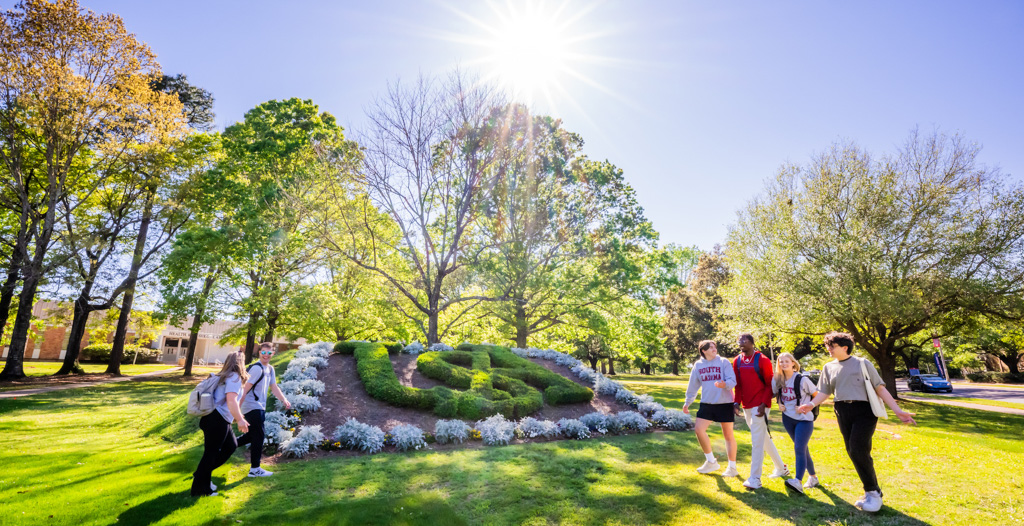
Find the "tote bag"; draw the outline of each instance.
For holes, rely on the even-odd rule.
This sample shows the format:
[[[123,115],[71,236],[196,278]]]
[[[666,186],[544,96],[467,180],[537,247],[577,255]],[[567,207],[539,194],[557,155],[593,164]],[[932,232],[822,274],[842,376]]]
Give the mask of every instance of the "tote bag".
[[[867,397],[872,409],[873,414],[879,418],[886,419],[888,414],[883,403],[879,397],[874,387],[871,383],[870,377],[867,371],[866,359],[860,359],[860,366],[867,393]]]

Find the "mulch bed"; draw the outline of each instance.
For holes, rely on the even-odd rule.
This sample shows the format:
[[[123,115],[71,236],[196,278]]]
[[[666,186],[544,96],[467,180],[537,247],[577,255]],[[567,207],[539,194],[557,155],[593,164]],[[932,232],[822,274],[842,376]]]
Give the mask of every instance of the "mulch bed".
[[[394,406],[370,397],[366,392],[356,370],[355,357],[333,354],[329,358],[329,367],[318,372],[318,379],[325,383],[326,391],[320,399],[321,410],[303,415],[302,425],[320,425],[325,436],[330,436],[336,427],[344,423],[347,418],[353,417],[361,422],[376,426],[386,431],[399,424],[412,424],[431,434],[439,418],[431,412]],[[595,395],[591,402],[556,406],[544,405],[541,410],[531,416],[536,418],[557,421],[562,418],[577,418],[595,411],[607,413],[634,410],[627,405],[616,401],[613,395]],[[404,354],[390,355],[393,367],[401,383],[407,386],[426,389],[443,384],[420,374],[416,369],[417,356]],[[535,362],[582,385],[590,386],[579,380],[568,368],[547,360],[530,359]],[[484,447],[481,441],[470,440],[463,444],[428,444],[427,450],[442,450]],[[347,450],[335,451],[316,450],[304,458],[338,455],[353,456],[361,453]],[[545,439],[532,439],[528,441],[514,439],[511,443],[550,441]],[[271,462],[281,460],[280,454],[269,458]],[[395,447],[388,447],[383,451],[395,451]],[[467,421],[471,426],[476,422]]]

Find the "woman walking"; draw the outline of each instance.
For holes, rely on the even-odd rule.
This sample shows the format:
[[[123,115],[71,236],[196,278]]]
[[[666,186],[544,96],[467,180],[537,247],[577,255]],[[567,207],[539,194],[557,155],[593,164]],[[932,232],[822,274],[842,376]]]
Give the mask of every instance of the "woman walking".
[[[806,414],[826,400],[830,395],[834,395],[836,416],[848,455],[852,461],[864,488],[865,495],[854,504],[863,511],[876,512],[882,508],[882,494],[877,479],[871,455],[872,441],[878,418],[875,414],[869,401],[868,383],[880,400],[886,404],[903,423],[916,424],[910,412],[902,411],[888,391],[871,361],[850,355],[854,346],[853,337],[849,333],[831,332],[825,336],[824,343],[834,360],[824,366],[817,386],[819,391],[812,401],[799,407],[798,412]]]
[[[783,412],[782,417],[783,425],[794,443],[795,457],[795,478],[786,479],[787,488],[802,494],[805,489],[815,487],[818,483],[808,446],[814,427],[814,415],[810,413],[798,413],[797,408],[803,402],[810,401],[819,391],[811,379],[799,373],[801,366],[791,353],[780,353],[777,359],[777,368],[773,381],[773,391],[776,395],[778,403]],[[807,483],[802,483],[806,471],[810,476]]]
[[[226,462],[237,447],[236,438],[230,425],[235,420],[240,431],[244,433],[248,432],[248,424],[240,410],[238,397],[242,390],[242,383],[249,378],[243,367],[241,352],[228,354],[221,369],[217,374],[219,381],[214,393],[215,410],[204,416],[200,420],[199,425],[204,434],[204,453],[193,476],[191,495],[196,497],[216,495],[216,487],[211,481],[212,471]]]
[[[706,457],[705,463],[696,470],[700,473],[711,473],[717,471],[720,466],[713,453],[707,429],[714,421],[721,425],[726,442],[729,464],[722,476],[733,477],[738,475],[736,463],[737,445],[733,432],[734,417],[732,389],[736,386],[736,380],[732,365],[728,360],[719,356],[716,344],[710,340],[700,342],[698,348],[702,358],[695,363],[691,372],[683,411],[689,415],[689,408],[700,390],[702,399],[697,413],[695,430],[700,446]]]

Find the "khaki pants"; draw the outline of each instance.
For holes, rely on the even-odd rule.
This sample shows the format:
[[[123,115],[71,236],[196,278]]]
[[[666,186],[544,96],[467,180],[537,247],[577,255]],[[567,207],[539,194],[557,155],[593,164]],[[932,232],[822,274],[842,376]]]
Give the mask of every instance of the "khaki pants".
[[[745,421],[750,429],[752,445],[751,458],[750,478],[761,479],[764,456],[766,449],[774,464],[776,470],[782,469],[785,465],[778,452],[768,432],[766,418],[769,413],[769,409],[765,408],[763,417],[756,417],[757,407],[749,409],[745,408],[743,410]]]

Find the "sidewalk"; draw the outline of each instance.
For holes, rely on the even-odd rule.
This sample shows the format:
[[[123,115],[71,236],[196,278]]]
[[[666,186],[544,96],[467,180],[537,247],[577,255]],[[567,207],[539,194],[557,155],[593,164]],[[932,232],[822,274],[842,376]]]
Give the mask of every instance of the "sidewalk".
[[[950,382],[955,386],[958,385],[964,386],[981,387],[988,387],[1010,389],[1018,389],[1016,390],[1024,389],[1024,384],[1016,384],[994,383],[975,382],[959,379],[955,379]]]
[[[12,398],[29,396],[42,393],[70,389],[74,389],[99,385],[109,383],[128,381],[144,380],[149,377],[164,375],[171,372],[183,369],[183,367],[175,367],[173,368],[130,376],[125,376],[96,381],[70,384],[62,384],[42,387],[0,392],[0,399]]]
[[[963,402],[952,400],[944,400],[929,398],[917,397],[912,394],[901,392],[899,397],[917,402],[933,403],[974,409],[979,410],[989,411],[1015,415],[1024,416],[1024,410],[1020,409],[1011,408],[987,405],[969,402]]]

